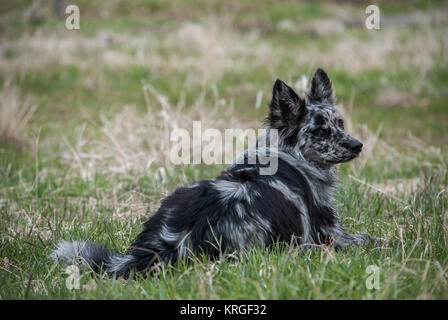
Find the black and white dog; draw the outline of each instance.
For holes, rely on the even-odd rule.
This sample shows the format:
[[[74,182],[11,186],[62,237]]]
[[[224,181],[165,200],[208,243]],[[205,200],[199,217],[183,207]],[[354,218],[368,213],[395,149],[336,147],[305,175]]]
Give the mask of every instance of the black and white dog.
[[[342,249],[350,245],[357,245],[376,239],[366,234],[351,235],[343,231],[334,207],[334,194],[337,183],[337,164],[350,161],[360,154],[363,144],[344,132],[344,122],[334,105],[335,99],[330,79],[322,69],[318,69],[313,76],[310,90],[305,99],[301,99],[290,87],[280,80],[275,81],[269,113],[265,121],[269,130],[278,130],[278,149],[269,151],[278,157],[278,168],[273,175],[260,175],[258,163],[250,164],[245,161],[237,162],[215,179],[200,181],[177,189],[163,201],[161,207],[144,225],[144,229],[135,240],[126,254],[111,253],[106,247],[84,242],[61,242],[51,256],[68,262],[81,261],[97,272],[104,272],[118,276],[127,277],[135,272],[148,271],[156,262],[171,263],[198,253],[205,253],[211,257],[224,253],[243,251],[256,246],[269,246],[277,242],[297,245],[306,248],[313,245],[327,244]],[[251,148],[242,156],[245,160],[252,154],[258,152],[257,148]]]

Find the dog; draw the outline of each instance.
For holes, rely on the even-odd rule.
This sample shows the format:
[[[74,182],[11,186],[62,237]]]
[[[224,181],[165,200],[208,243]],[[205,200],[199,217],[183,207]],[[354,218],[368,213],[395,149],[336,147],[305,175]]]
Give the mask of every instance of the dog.
[[[377,239],[367,234],[349,234],[344,231],[335,208],[334,194],[337,187],[337,164],[350,161],[359,155],[363,146],[361,142],[344,132],[344,122],[335,105],[335,97],[330,79],[325,71],[318,69],[313,76],[310,89],[304,98],[299,97],[292,88],[279,79],[274,84],[268,115],[265,120],[267,132],[277,129],[278,137],[277,149],[270,152],[278,158],[278,167],[273,175],[260,175],[260,163],[249,164],[245,161],[237,161],[213,180],[204,180],[180,187],[162,201],[161,207],[144,225],[144,229],[137,237],[126,254],[112,253],[104,246],[86,242],[61,242],[51,254],[53,259],[69,262],[78,261],[98,272],[126,278],[138,272],[147,272],[157,263],[171,263],[205,252],[211,259],[223,253],[243,252],[258,245],[268,247],[276,243],[297,245],[305,250],[315,245],[329,245],[341,250],[351,245],[357,246]],[[258,152],[257,148],[250,148],[238,159],[245,160]]]

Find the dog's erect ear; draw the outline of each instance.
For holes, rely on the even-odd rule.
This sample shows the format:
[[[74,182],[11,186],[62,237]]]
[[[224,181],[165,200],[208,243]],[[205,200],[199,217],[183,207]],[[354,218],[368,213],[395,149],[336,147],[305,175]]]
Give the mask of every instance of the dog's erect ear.
[[[313,102],[331,104],[335,104],[335,97],[334,95],[331,81],[325,71],[319,68],[316,71],[312,79],[310,93],[309,91],[308,98]]]
[[[290,86],[286,85],[282,80],[277,79],[274,85],[268,118],[268,123],[271,127],[280,129],[285,127],[292,128],[296,127],[300,121],[306,110],[305,101],[298,96]]]

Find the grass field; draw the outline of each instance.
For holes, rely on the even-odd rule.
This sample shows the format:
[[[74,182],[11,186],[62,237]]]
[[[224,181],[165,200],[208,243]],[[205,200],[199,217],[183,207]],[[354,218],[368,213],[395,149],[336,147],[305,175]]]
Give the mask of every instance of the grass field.
[[[0,299],[448,299],[448,260],[448,4],[440,1],[380,1],[381,30],[367,30],[364,25],[366,3],[332,1],[323,3],[288,1],[179,1],[70,1],[80,7],[81,30],[66,30],[65,17],[58,19],[52,13],[51,1],[9,1],[0,5]],[[55,243],[63,239],[93,240],[123,253],[150,214],[154,213],[163,197],[182,184],[216,176],[226,165],[202,165],[175,166],[167,160],[170,130],[179,127],[191,130],[193,119],[210,128],[261,128],[274,80],[279,77],[302,92],[317,66],[325,69],[332,78],[340,106],[348,124],[348,130],[366,145],[362,157],[340,168],[339,212],[344,226],[352,233],[366,232],[388,240],[381,248],[353,248],[340,253],[325,247],[304,254],[292,248],[258,249],[249,253],[247,260],[238,255],[211,262],[200,256],[189,266],[160,267],[154,277],[129,281],[93,278],[89,272],[81,272],[80,289],[68,290],[66,267],[47,258]],[[367,289],[368,265],[379,267],[379,289]]]

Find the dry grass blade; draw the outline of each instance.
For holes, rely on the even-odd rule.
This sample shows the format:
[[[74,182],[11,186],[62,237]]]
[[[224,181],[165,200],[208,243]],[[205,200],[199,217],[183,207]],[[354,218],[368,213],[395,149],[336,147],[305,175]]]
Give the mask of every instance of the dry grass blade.
[[[389,198],[391,198],[399,202],[400,203],[404,204],[404,201],[392,194],[384,190],[383,190],[376,186],[366,182],[351,175],[348,175],[349,178],[357,182],[367,186],[373,190]]]
[[[9,144],[19,147],[31,146],[32,145],[28,139],[27,132],[32,117],[37,107],[26,100],[22,102],[18,89],[12,85],[10,81],[6,81],[2,91],[0,91],[0,140],[2,140]]]
[[[101,117],[101,135],[88,140],[84,133],[84,125],[79,127],[78,139],[72,146],[66,141],[69,151],[64,153],[63,157],[66,163],[76,168],[83,180],[93,176],[95,172],[110,174],[117,174],[141,173],[149,169],[153,164],[159,166],[158,174],[163,181],[173,168],[170,158],[170,151],[171,145],[170,138],[172,131],[179,128],[186,129],[193,138],[193,121],[201,121],[202,130],[209,128],[217,129],[224,134],[224,130],[230,128],[239,128],[243,129],[260,127],[255,121],[247,123],[241,121],[234,113],[232,103],[222,99],[215,88],[214,92],[215,102],[209,105],[204,100],[206,90],[204,87],[198,98],[190,106],[185,106],[185,101],[181,101],[176,105],[172,104],[166,96],[159,92],[150,83],[143,83],[143,90],[147,107],[147,113],[139,112],[136,107],[129,105],[124,106],[121,111],[110,119],[104,116]],[[202,150],[190,150],[193,152],[202,152]]]

